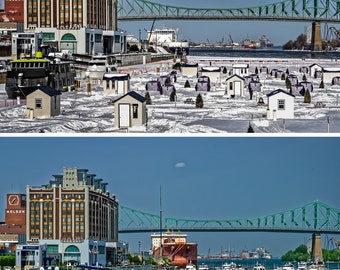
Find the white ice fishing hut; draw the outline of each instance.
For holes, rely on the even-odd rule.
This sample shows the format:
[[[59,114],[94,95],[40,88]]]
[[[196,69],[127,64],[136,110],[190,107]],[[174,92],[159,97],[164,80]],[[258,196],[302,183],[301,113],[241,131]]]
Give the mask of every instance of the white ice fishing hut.
[[[234,74],[226,79],[226,94],[232,97],[232,98],[236,96],[244,96],[245,79],[242,77],[236,74]]]
[[[128,93],[130,90],[130,75],[128,74],[110,73],[108,73],[103,75],[103,90],[104,94],[115,94],[122,95]]]
[[[314,63],[310,65],[309,68],[309,74],[312,78],[313,76],[314,78],[316,71],[320,71],[322,70],[322,66],[321,66],[318,64]]]
[[[26,96],[27,114],[28,118],[43,117],[51,117],[56,116],[60,114],[60,107],[61,101],[60,103],[61,92],[49,86],[36,86],[31,89],[29,94]]]
[[[115,127],[122,128],[127,128],[137,126],[144,126],[147,122],[146,98],[142,96],[134,91],[131,91],[114,101],[114,123]]]
[[[323,82],[326,83],[331,84],[333,79],[334,78],[340,76],[340,68],[334,67],[330,68],[322,68],[322,72]]]
[[[235,74],[239,75],[240,76],[247,76],[249,73],[249,64],[234,64],[232,67],[232,73]]]
[[[274,119],[272,120],[281,119],[293,119],[294,117],[294,100],[295,96],[281,89],[277,89],[267,94],[268,101],[267,118],[268,119]]]
[[[199,71],[200,76],[206,76],[210,78],[210,82],[213,83],[219,83],[221,78],[221,68],[219,67],[212,67],[208,66],[210,67],[204,67]]]
[[[193,76],[197,76],[198,70],[198,65],[197,63],[195,64],[183,64],[181,67],[182,76],[189,76],[187,77]]]

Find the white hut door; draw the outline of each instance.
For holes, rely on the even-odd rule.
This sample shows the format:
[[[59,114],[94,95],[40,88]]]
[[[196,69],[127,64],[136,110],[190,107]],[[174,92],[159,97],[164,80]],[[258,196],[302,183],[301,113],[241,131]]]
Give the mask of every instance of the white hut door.
[[[241,82],[237,81],[234,82],[235,92],[235,96],[241,96]]]
[[[124,81],[118,81],[118,94],[124,94]]]
[[[119,127],[130,127],[130,105],[128,104],[119,104]]]

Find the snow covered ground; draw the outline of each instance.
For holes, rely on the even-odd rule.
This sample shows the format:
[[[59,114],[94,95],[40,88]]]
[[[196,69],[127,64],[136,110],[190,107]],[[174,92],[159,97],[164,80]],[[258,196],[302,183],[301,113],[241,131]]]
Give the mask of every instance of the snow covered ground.
[[[132,128],[128,130],[120,130],[114,126],[114,108],[111,102],[119,97],[104,95],[101,85],[95,82],[92,86],[93,90],[90,96],[86,92],[85,82],[82,82],[80,90],[72,92],[63,92],[61,98],[62,115],[51,118],[41,118],[29,119],[26,114],[26,104],[17,105],[0,109],[0,133],[56,133],[60,134],[79,133],[111,133],[166,134],[194,134],[201,133],[206,134],[246,133],[250,124],[256,133],[340,133],[340,106],[337,101],[340,93],[340,86],[332,86],[326,83],[324,89],[319,89],[320,79],[315,79],[306,74],[307,80],[313,83],[314,90],[311,94],[312,100],[311,104],[305,104],[302,96],[295,96],[295,120],[266,120],[266,106],[257,106],[257,102],[260,96],[267,103],[266,94],[280,88],[285,90],[285,82],[280,79],[271,78],[265,73],[259,73],[260,81],[263,86],[263,91],[255,94],[251,101],[247,90],[245,97],[237,97],[233,99],[225,95],[225,80],[229,75],[222,74],[220,83],[213,85],[214,91],[208,92],[202,92],[204,108],[196,108],[194,104],[185,104],[184,100],[188,98],[196,99],[197,93],[194,88],[197,81],[197,77],[184,77],[178,71],[177,80],[174,84],[177,92],[177,102],[170,102],[169,96],[151,92],[152,105],[148,105],[148,123],[146,127]],[[250,67],[250,73],[254,73],[256,67],[266,66],[270,70],[276,68],[297,75],[301,82],[303,74],[298,71],[303,66],[307,66],[316,63],[324,67],[338,67],[339,63],[334,60],[320,59],[316,60],[286,59],[255,59],[241,58],[236,60],[231,58],[223,58],[188,56],[188,63],[194,63],[198,62],[200,66],[225,66],[229,71],[234,63],[248,63]],[[121,73],[129,72],[131,76],[131,89],[145,96],[145,84],[150,80],[155,80],[161,75],[166,75],[172,71],[173,60],[161,62],[120,68]],[[6,99],[3,84],[0,89],[0,99]],[[316,101],[325,104],[325,108],[315,108]],[[183,88],[187,79],[190,83],[191,88]]]

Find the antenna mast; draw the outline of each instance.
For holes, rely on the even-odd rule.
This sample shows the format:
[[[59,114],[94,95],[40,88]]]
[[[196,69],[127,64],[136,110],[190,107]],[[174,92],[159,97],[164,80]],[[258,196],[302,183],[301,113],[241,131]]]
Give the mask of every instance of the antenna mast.
[[[160,258],[162,258],[162,244],[163,246],[162,241],[162,199],[161,184],[160,186]]]

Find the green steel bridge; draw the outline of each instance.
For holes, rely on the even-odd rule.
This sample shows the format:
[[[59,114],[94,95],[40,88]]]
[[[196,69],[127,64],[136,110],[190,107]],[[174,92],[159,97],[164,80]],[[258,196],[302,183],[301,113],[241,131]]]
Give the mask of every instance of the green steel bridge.
[[[156,3],[148,0],[117,0],[117,17],[118,21],[122,21],[159,20],[249,20],[284,21],[317,22],[323,22],[340,23],[340,0],[286,0],[260,6],[233,8],[204,8],[180,7]]]
[[[160,226],[160,215],[151,214],[136,210],[123,206],[119,206],[119,233],[138,233],[168,231],[205,232],[226,232],[230,231],[237,232],[251,231],[270,232],[283,232],[306,233],[340,234],[340,210],[318,201],[313,202],[300,207],[283,212],[255,218],[247,218],[232,220],[225,219],[221,220],[198,220],[164,217],[162,215],[162,226]]]

